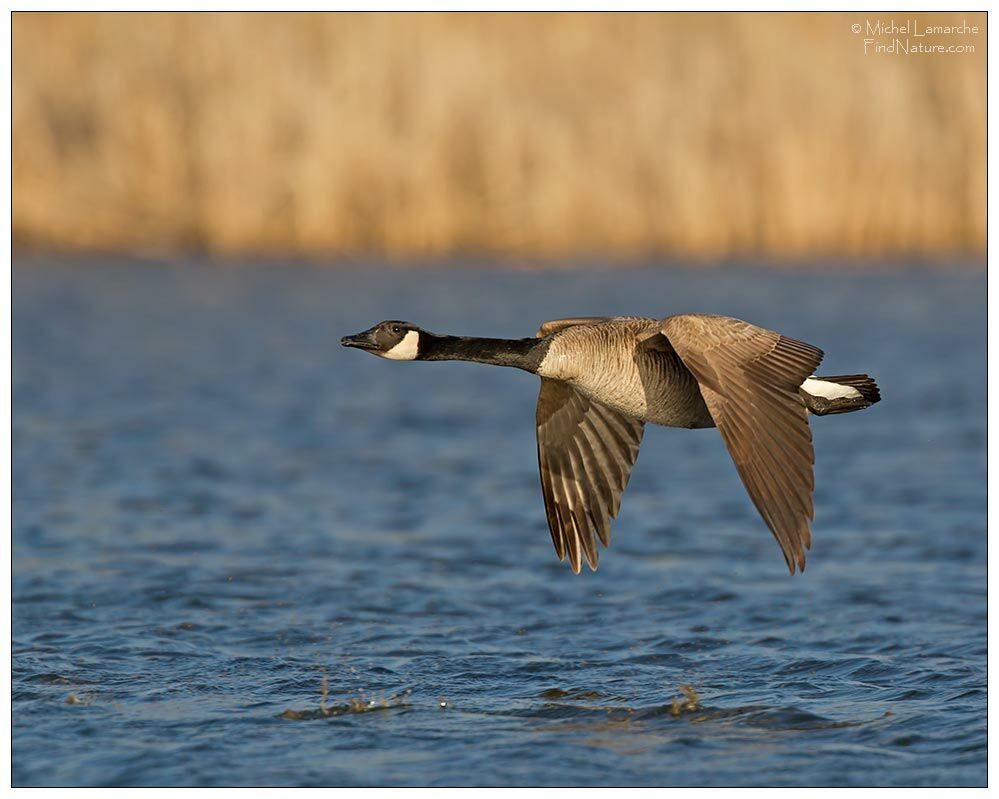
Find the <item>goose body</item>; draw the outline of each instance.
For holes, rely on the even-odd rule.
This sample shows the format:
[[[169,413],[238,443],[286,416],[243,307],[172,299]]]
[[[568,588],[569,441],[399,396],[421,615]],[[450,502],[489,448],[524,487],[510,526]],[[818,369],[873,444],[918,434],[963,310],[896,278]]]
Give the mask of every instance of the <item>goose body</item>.
[[[615,410],[642,421],[670,427],[696,428],[713,427],[714,422],[700,392],[696,379],[677,354],[661,337],[658,320],[638,317],[620,317],[584,324],[574,324],[549,334],[550,344],[537,372],[540,377],[567,383],[586,396]],[[555,326],[559,322],[548,322],[547,326]],[[539,336],[549,328],[542,326]]]
[[[688,313],[659,320],[646,317],[581,317],[544,322],[534,338],[514,340],[439,336],[406,322],[388,321],[341,341],[344,346],[357,347],[391,360],[464,360],[523,369],[541,377],[536,423],[541,484],[548,523],[557,555],[579,573],[583,559],[595,570],[598,562],[597,538],[607,547],[610,542],[610,519],[615,518],[647,423],[684,428],[718,428],[754,505],[780,545],[791,574],[805,567],[805,550],[810,547],[814,457],[808,417],[861,410],[881,400],[875,381],[866,375],[815,377],[814,371],[822,357],[821,349],[730,317]]]

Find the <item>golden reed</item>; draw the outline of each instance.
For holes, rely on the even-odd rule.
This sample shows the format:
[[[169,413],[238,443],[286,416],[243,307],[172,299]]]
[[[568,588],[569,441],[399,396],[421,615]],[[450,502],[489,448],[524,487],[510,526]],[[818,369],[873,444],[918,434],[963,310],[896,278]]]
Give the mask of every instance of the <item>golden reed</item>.
[[[985,249],[985,14],[172,14],[18,14],[13,15],[13,230],[15,243],[69,249],[331,256],[348,252],[418,258],[458,252],[526,257],[670,255],[697,259],[754,255],[774,258],[979,256]],[[921,42],[971,46],[975,52],[901,53],[874,50],[930,26],[958,26],[965,20],[980,33],[938,34]]]

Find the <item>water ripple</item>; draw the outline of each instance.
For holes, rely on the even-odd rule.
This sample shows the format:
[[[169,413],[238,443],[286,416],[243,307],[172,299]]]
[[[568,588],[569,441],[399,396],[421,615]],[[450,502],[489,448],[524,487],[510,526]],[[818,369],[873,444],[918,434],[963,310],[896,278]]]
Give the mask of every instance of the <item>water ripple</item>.
[[[554,272],[390,270],[371,263],[348,271],[285,265],[232,269],[37,260],[14,268],[13,397],[12,751],[15,785],[981,785],[986,783],[986,514],[985,280],[983,274],[641,270]],[[338,348],[338,336],[389,316],[408,317],[439,330],[522,337],[541,319],[568,314],[665,313],[700,308],[757,320],[824,347],[829,373],[866,369],[877,375],[886,399],[868,413],[815,420],[816,522],[807,572],[791,580],[714,431],[649,430],[600,571],[575,576],[553,556],[537,485],[533,422],[537,380],[517,372],[459,364],[393,365]],[[926,309],[942,307],[962,323],[943,326]]]

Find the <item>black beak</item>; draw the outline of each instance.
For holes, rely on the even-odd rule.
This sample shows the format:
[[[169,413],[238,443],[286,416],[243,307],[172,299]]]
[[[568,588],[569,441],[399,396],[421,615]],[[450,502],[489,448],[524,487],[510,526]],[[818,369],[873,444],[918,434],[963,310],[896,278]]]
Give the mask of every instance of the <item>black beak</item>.
[[[341,338],[341,345],[345,347],[350,347],[368,350],[378,349],[378,345],[374,342],[373,338],[372,331],[366,331],[352,336],[346,336]]]

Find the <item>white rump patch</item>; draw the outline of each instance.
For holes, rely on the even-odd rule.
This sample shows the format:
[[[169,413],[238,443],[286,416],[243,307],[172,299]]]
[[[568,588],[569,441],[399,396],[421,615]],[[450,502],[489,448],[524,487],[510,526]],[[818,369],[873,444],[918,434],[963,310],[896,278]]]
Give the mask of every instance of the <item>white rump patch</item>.
[[[395,360],[412,360],[416,359],[418,353],[419,333],[414,330],[409,330],[401,341],[389,350],[383,353],[378,353],[385,358]]]
[[[860,392],[854,388],[812,378],[807,378],[801,386],[801,389],[814,396],[830,400],[842,398],[859,398],[862,396]]]

